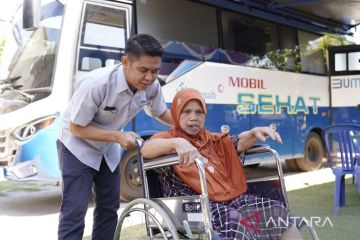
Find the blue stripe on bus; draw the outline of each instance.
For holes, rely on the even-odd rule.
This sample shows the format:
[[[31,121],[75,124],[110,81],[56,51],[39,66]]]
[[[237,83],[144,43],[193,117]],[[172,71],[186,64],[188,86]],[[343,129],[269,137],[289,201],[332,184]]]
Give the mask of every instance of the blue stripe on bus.
[[[360,124],[360,109],[359,109],[356,107],[333,107],[332,111],[334,124],[349,124],[347,123],[356,124]]]

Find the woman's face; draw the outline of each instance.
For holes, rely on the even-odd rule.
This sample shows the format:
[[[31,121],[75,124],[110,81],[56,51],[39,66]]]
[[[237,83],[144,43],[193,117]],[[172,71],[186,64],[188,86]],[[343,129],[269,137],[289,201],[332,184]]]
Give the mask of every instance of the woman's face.
[[[202,108],[200,103],[196,100],[190,100],[185,106],[182,111],[180,115],[180,125],[183,131],[184,131],[189,135],[193,135],[191,136],[197,135],[200,131],[200,129],[204,127],[205,118],[205,114]]]

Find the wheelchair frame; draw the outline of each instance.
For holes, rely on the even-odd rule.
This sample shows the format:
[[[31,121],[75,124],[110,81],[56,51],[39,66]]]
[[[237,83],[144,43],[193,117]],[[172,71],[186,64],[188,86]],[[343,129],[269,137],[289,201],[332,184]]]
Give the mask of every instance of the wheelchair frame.
[[[145,198],[141,198],[131,201],[121,214],[116,229],[114,240],[120,239],[123,221],[131,212],[138,211],[145,215],[148,239],[154,239],[156,234],[162,233],[163,239],[168,239],[165,231],[170,232],[174,240],[180,239],[178,232],[181,232],[186,239],[194,239],[192,234],[205,234],[207,239],[219,239],[212,229],[210,207],[206,182],[205,171],[202,161],[198,159],[195,160],[199,173],[202,193],[200,195],[162,198],[152,198],[147,175],[148,171],[157,168],[179,164],[179,157],[175,154],[163,156],[152,159],[146,159],[142,158],[139,152],[139,162],[144,189],[144,194]],[[285,202],[286,208],[290,211],[279,154],[268,145],[258,145],[245,151],[245,156],[257,154],[269,153],[273,155],[277,166],[277,172],[280,183],[281,191]],[[193,203],[200,203],[203,216],[203,222],[199,224],[198,219],[193,222],[188,220],[182,210],[182,206],[188,202]],[[158,222],[155,215],[147,210],[153,209],[159,213],[162,217],[163,223]],[[313,239],[316,240],[318,239],[315,229],[306,222]],[[142,142],[138,139],[137,145],[141,146]],[[139,205],[143,205],[143,207],[135,207]],[[164,221],[166,226],[164,227]]]

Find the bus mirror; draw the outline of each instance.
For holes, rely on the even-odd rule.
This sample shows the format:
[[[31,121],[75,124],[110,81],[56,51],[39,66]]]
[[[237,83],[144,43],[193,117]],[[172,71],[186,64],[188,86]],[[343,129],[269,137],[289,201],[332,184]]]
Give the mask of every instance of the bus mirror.
[[[357,105],[357,110],[360,111],[360,104]]]
[[[40,0],[24,0],[23,3],[23,29],[26,30],[34,30],[39,26],[40,18],[40,11],[41,9]]]

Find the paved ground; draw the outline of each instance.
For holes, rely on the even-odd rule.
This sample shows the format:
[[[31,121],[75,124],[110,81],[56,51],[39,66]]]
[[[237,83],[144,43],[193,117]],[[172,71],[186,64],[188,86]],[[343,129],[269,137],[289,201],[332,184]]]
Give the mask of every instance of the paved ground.
[[[61,199],[61,186],[38,184],[34,186],[41,190],[32,192],[28,189],[24,189],[16,191],[5,192],[6,196],[2,196],[0,191],[0,238],[4,240],[8,239],[15,240],[49,240],[56,239],[58,216],[58,212]],[[288,191],[335,180],[329,168],[306,173],[294,172],[286,172],[285,180]],[[88,237],[91,233],[92,217],[93,208],[90,204],[86,219],[86,226],[84,235]],[[262,166],[257,169],[263,172],[269,171],[272,166]],[[9,184],[0,180],[0,189],[2,185]],[[121,204],[123,209],[125,204]],[[11,188],[15,187],[11,184]],[[120,208],[119,213],[122,212]]]

